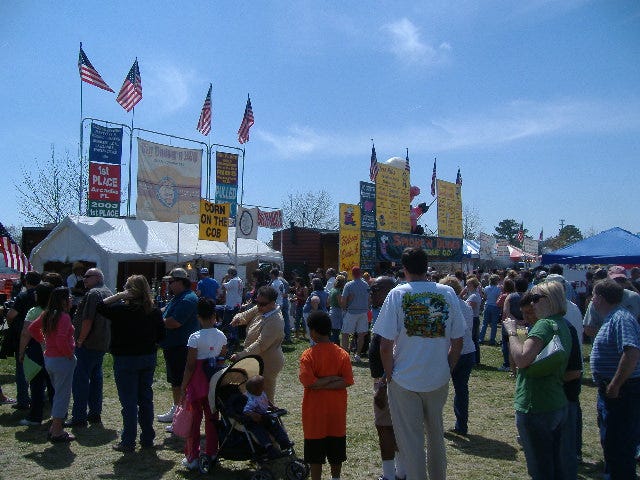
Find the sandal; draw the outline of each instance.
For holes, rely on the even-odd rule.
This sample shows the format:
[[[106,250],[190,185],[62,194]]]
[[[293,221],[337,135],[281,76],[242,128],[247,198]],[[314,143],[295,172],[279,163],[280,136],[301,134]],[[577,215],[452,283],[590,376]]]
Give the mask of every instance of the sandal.
[[[63,433],[57,436],[53,436],[49,433],[49,440],[53,443],[67,443],[72,441],[75,440],[75,436],[74,436],[68,432],[63,432]]]
[[[5,397],[1,400],[0,401],[0,405],[5,405],[9,404],[12,405],[17,403],[18,402],[14,399],[9,397]]]

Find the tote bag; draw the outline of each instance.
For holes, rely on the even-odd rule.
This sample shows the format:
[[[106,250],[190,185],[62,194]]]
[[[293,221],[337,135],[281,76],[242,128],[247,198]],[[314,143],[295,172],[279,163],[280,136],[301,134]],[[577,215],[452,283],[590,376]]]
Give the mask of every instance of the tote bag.
[[[554,335],[545,347],[543,348],[529,367],[527,367],[526,374],[528,377],[535,378],[547,376],[556,372],[560,369],[567,358],[567,354],[557,333],[558,327],[554,323]]]
[[[190,436],[194,417],[192,408],[190,403],[185,398],[181,404],[177,406],[172,422],[173,433],[177,436],[185,439]]]

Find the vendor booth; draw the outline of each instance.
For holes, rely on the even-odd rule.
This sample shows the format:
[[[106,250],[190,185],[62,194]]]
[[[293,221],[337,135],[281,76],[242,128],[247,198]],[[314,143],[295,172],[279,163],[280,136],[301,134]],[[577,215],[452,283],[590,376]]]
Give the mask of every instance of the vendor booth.
[[[69,263],[77,261],[94,264],[104,272],[106,286],[113,289],[117,286],[118,266],[122,263],[141,262],[181,264],[196,261],[228,265],[242,265],[255,261],[264,262],[281,263],[282,259],[280,252],[275,251],[262,242],[250,239],[238,239],[236,251],[235,228],[229,228],[229,242],[221,242],[198,240],[198,225],[118,218],[84,217],[66,217],[44,240],[35,247],[31,255],[31,263],[36,270],[42,271],[46,263],[51,262]]]
[[[611,264],[634,265],[640,264],[640,237],[618,227],[615,227],[580,241],[568,246],[546,254],[542,255],[542,263],[547,264],[557,263],[562,264]]]

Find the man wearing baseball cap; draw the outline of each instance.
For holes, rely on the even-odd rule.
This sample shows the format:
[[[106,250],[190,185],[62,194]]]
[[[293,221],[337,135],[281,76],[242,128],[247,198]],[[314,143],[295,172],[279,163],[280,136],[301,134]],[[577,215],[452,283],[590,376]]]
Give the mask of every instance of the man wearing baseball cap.
[[[608,278],[613,280],[623,286],[623,296],[619,306],[628,310],[636,319],[640,321],[640,294],[627,288],[630,284],[631,285],[626,275],[626,269],[621,265],[611,266],[608,270]],[[595,309],[592,302],[590,302],[585,315],[583,322],[586,334],[593,338],[597,333],[604,321],[604,317]]]
[[[165,360],[167,380],[172,388],[173,404],[167,413],[158,416],[158,421],[168,423],[172,422],[174,413],[181,396],[181,387],[188,351],[187,342],[190,335],[198,329],[198,321],[196,315],[198,298],[191,288],[191,282],[186,271],[182,268],[174,268],[163,280],[168,282],[170,291],[173,297],[164,309],[163,316],[166,332],[165,338],[161,343]]]
[[[197,285],[197,289],[196,293],[198,297],[203,297],[209,299],[211,299],[215,302],[217,298],[219,287],[219,283],[215,279],[210,277],[209,269],[205,267],[200,269],[199,274],[200,279]]]

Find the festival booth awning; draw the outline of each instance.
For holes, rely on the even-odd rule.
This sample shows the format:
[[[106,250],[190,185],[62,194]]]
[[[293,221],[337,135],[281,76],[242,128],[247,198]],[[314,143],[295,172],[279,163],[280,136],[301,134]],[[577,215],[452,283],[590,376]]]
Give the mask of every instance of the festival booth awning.
[[[557,263],[562,264],[640,264],[640,237],[618,227],[614,227],[598,234],[547,254],[543,254],[542,259],[543,264]]]
[[[463,239],[463,256],[466,258],[478,259],[480,256],[480,244],[478,241],[472,240]]]
[[[68,263],[80,260],[94,262],[104,273],[107,286],[115,288],[118,269],[118,263],[130,261],[149,261],[181,263],[196,259],[223,264],[243,264],[255,261],[281,262],[281,254],[258,240],[238,239],[237,263],[235,253],[235,228],[229,228],[229,239],[228,243],[198,240],[198,225],[140,220],[78,216],[65,218],[32,252],[31,261],[35,269],[42,271],[45,263],[55,261]]]
[[[516,247],[509,245],[508,247],[509,255],[510,259],[514,261],[536,261],[538,258],[538,256],[533,254],[527,253]]]

